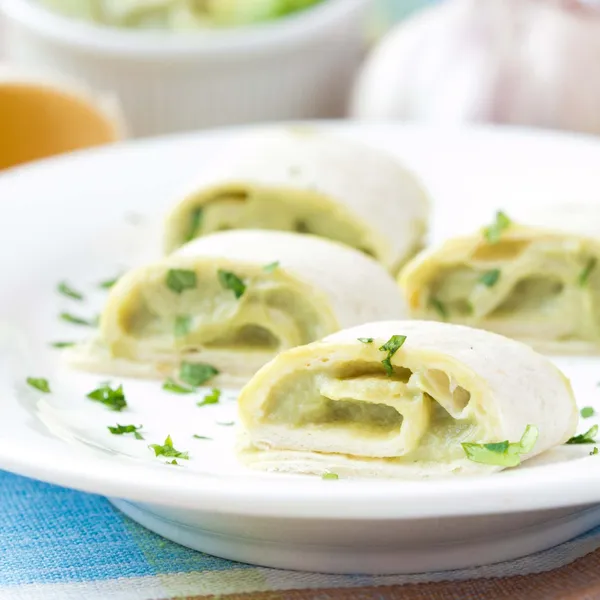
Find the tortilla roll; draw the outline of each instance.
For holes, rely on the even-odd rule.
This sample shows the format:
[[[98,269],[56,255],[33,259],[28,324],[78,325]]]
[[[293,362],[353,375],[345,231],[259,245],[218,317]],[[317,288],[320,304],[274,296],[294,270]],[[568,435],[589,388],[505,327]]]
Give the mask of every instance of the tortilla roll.
[[[540,351],[566,353],[594,353],[600,350],[600,271],[600,240],[566,230],[541,228],[515,224],[508,221],[496,233],[495,225],[473,235],[454,238],[428,250],[413,259],[401,272],[399,282],[413,318],[441,320],[482,328],[526,342]]]
[[[279,352],[320,338],[339,329],[375,318],[391,318],[402,312],[402,298],[393,278],[374,260],[346,246],[317,237],[280,232],[238,230],[199,238],[157,263],[132,270],[121,278],[111,290],[101,317],[99,337],[71,352],[71,362],[81,368],[117,374],[147,377],[176,376],[183,363],[209,365],[220,375],[214,379],[223,383],[245,382],[259,368]]]
[[[264,366],[243,389],[239,397],[239,412],[244,429],[238,455],[249,467],[293,473],[399,478],[437,475],[491,473],[519,463],[567,440],[575,433],[579,415],[569,381],[551,362],[524,344],[486,331],[442,323],[415,321],[392,321],[367,324],[337,332],[320,341],[286,351]]]
[[[422,247],[427,221],[428,199],[418,180],[391,155],[353,140],[309,130],[266,130],[248,135],[232,147],[223,161],[206,169],[206,173],[183,198],[178,199],[166,218],[165,229],[165,249],[168,254],[196,237],[227,229],[270,229],[317,235],[349,245],[375,258],[393,273]]]

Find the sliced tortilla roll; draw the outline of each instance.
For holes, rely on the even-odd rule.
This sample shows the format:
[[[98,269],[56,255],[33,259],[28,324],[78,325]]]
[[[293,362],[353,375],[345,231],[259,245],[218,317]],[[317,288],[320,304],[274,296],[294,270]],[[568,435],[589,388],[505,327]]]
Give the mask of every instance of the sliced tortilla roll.
[[[252,467],[283,472],[391,477],[407,477],[446,474],[487,473],[518,465],[522,461],[568,440],[577,428],[578,412],[568,379],[550,362],[524,344],[481,330],[436,322],[394,321],[368,324],[341,331],[320,341],[284,352],[262,368],[244,388],[239,398],[239,412],[245,431],[238,451],[241,460]]]
[[[335,240],[356,248],[374,257],[393,273],[421,247],[426,228],[428,200],[419,182],[393,157],[381,151],[348,139],[340,138],[310,130],[289,130],[256,132],[240,140],[228,153],[224,161],[206,169],[206,174],[183,199],[179,199],[166,218],[165,231],[165,248],[168,253],[194,238],[217,231],[232,229],[266,229],[308,233]]]
[[[100,336],[89,345],[78,349],[72,358],[79,367],[127,375],[152,376],[176,376],[182,364],[201,364],[210,366],[222,382],[245,382],[256,370],[280,351],[313,341],[339,329],[375,318],[391,318],[401,313],[402,298],[393,278],[374,260],[346,246],[316,237],[288,233],[240,230],[199,238],[158,263],[135,269],[122,277],[112,289],[101,317]]]
[[[449,321],[483,328],[526,342],[540,350],[551,352],[597,352],[600,348],[600,241],[568,230],[545,229],[514,224],[500,212],[496,222],[490,227],[473,235],[451,239],[437,247],[429,249],[411,261],[402,271],[399,281],[413,317]]]

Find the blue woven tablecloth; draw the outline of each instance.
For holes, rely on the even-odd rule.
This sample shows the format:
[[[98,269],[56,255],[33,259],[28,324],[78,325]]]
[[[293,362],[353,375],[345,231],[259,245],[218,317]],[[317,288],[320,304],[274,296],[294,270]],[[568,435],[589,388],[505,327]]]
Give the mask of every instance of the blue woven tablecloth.
[[[394,598],[405,600],[422,600],[518,598],[549,600],[566,597],[568,587],[576,595],[568,595],[568,599],[600,598],[600,552],[595,552],[571,565],[548,574],[514,577],[515,574],[539,573],[570,563],[600,547],[600,528],[562,546],[527,558],[482,568],[425,575],[382,577],[356,576],[334,576],[280,571],[239,564],[198,553],[164,540],[121,515],[106,499],[46,484],[0,471],[0,600],[106,600],[144,600],[183,597],[207,598],[213,595],[260,600],[317,598],[321,600],[341,599]],[[423,582],[441,582],[450,579],[455,582],[414,585]],[[503,579],[461,580],[499,576]]]

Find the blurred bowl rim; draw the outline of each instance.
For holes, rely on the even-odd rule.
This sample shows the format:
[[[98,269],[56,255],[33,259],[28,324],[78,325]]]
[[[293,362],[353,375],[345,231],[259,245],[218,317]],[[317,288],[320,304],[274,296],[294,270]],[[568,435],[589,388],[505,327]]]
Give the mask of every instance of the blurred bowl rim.
[[[373,0],[324,0],[319,4],[284,18],[267,23],[229,29],[185,32],[138,30],[133,31],[103,26],[63,15],[42,5],[35,0],[0,0],[0,9],[8,20],[16,22],[39,35],[57,44],[76,48],[80,51],[144,58],[192,58],[206,54],[245,54],[271,50],[274,46],[283,47],[294,44],[300,40],[312,37],[321,31],[330,31],[332,26],[352,13],[369,7]]]

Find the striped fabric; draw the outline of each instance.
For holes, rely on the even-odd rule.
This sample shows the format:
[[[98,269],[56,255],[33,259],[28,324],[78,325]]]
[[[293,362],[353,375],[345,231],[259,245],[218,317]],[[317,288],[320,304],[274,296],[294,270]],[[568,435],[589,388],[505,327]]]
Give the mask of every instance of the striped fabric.
[[[409,600],[479,600],[508,599],[545,600],[560,599],[579,600],[600,598],[600,550],[600,528],[557,548],[527,558],[483,568],[412,576],[339,576],[281,571],[240,564],[198,553],[164,540],[121,515],[103,498],[49,485],[0,471],[0,600],[170,600],[176,598],[200,599],[216,597],[228,600],[338,600],[396,599]]]

